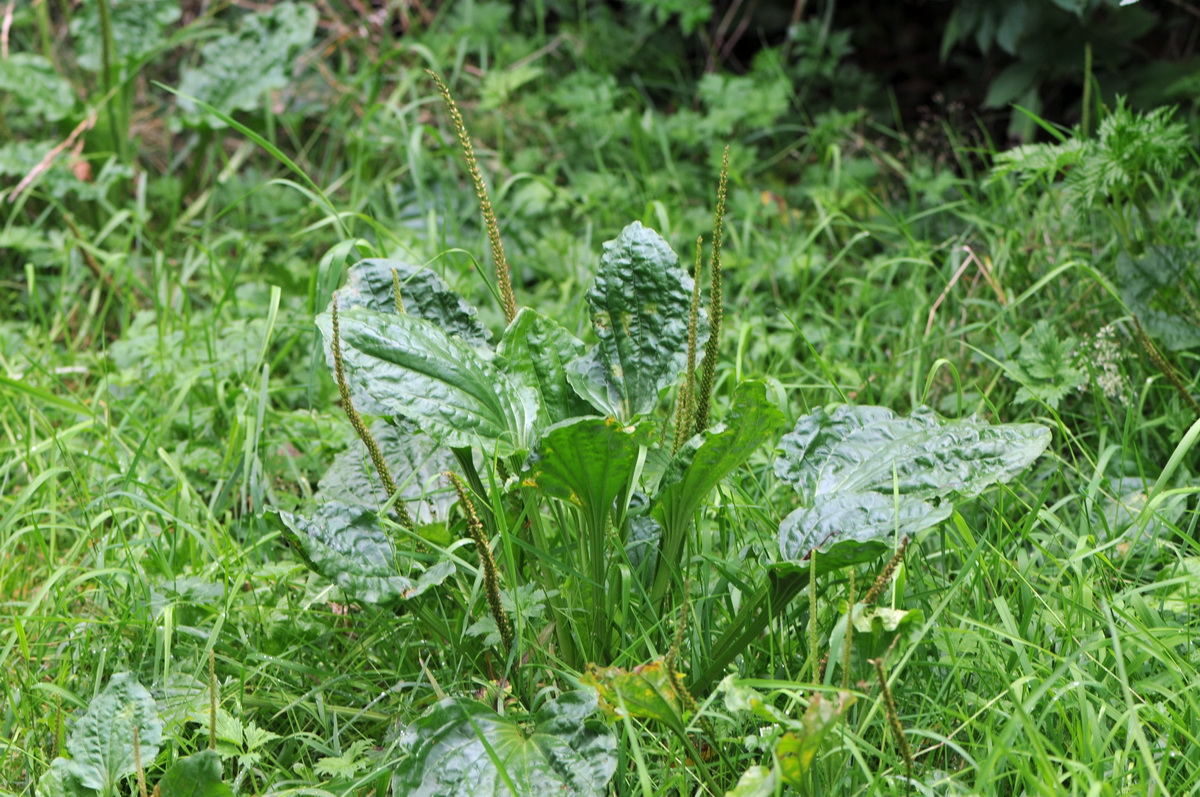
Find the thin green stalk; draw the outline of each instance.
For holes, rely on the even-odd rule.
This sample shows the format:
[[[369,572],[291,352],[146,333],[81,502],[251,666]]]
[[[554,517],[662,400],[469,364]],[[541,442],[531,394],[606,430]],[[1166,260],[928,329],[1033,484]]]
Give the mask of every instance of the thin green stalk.
[[[345,376],[343,359],[340,348],[340,333],[337,300],[335,295],[332,305],[332,346],[335,376],[344,411],[356,433],[367,449],[374,467],[382,483],[389,501],[394,499],[393,510],[401,526],[410,532],[415,531],[415,524],[397,494],[398,490],[389,468],[378,444],[353,405],[350,390]]]
[[[698,236],[696,241],[694,270],[693,275],[694,281],[689,319],[687,356],[684,379],[677,398],[676,423],[671,453],[677,453],[684,442],[692,436],[692,424],[695,407],[696,381],[695,377],[699,315],[700,289],[700,282],[702,263],[702,237]]]
[[[518,313],[509,269],[500,235],[497,219],[478,165],[471,140],[461,113],[448,87],[437,73],[429,69],[425,70],[434,81],[450,114],[478,198],[493,256],[499,290],[506,321],[511,322]]]
[[[450,480],[455,490],[466,517],[468,533],[476,546],[484,576],[485,593],[489,608],[500,634],[505,652],[513,650],[514,636],[512,623],[502,605],[498,571],[489,542],[483,531],[483,525],[479,518],[462,478],[452,471],[445,471],[444,475]]]
[[[696,410],[695,422],[692,429],[693,433],[700,433],[708,429],[712,394],[714,388],[716,365],[719,351],[723,317],[723,297],[721,252],[723,240],[723,226],[727,197],[730,150],[726,145],[719,179],[710,262],[710,300],[709,305],[710,335],[705,347],[705,354],[701,368],[702,372]]]
[[[109,0],[98,0],[97,6],[101,37],[102,87],[106,95],[111,93],[114,77],[112,69],[114,42],[110,13]],[[125,162],[124,141],[114,102],[110,100],[105,104],[114,150],[121,162]]]

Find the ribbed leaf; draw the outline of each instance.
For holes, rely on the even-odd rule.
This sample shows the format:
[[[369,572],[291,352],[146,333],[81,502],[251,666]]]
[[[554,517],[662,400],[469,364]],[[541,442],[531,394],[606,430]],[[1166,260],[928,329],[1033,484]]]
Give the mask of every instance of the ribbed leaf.
[[[450,288],[440,275],[430,269],[394,259],[368,259],[357,263],[348,270],[345,285],[335,292],[339,308],[343,312],[351,307],[363,307],[385,314],[396,314],[393,273],[395,269],[400,285],[404,312],[433,322],[449,335],[456,336],[473,345],[486,345],[491,333],[478,321],[476,309]]]
[[[505,361],[504,370],[516,380],[536,391],[540,407],[539,418],[544,425],[591,414],[592,409],[567,382],[566,368],[569,363],[582,355],[584,344],[555,321],[529,308],[522,308],[506,329],[496,351]]]
[[[162,724],[154,699],[132,674],[127,672],[113,675],[103,692],[92,700],[85,715],[77,721],[66,744],[70,758],[57,758],[39,784],[39,793],[44,795],[61,794],[85,794],[90,790],[114,795],[121,780],[135,772],[134,729],[137,729],[142,764],[147,767],[157,757],[162,734]]]
[[[413,578],[401,574],[411,569],[396,554],[395,546],[380,526],[377,514],[373,510],[332,501],[321,506],[311,518],[270,510],[278,519],[285,537],[292,543],[310,568],[334,582],[350,596],[367,603],[390,605],[418,596],[428,589],[441,583],[454,571],[450,561],[441,561]]]
[[[909,417],[899,417],[884,407],[838,405],[831,413],[822,408],[798,421],[792,432],[784,436],[775,469],[778,478],[793,484],[802,496],[852,492],[898,493],[928,500],[953,494],[970,498],[996,482],[1006,482],[1033,462],[1050,442],[1050,429],[1036,424],[990,425],[981,419],[945,420],[923,407]]]
[[[442,489],[431,492],[426,491],[454,461],[452,454],[406,419],[394,424],[380,421],[371,425],[370,429],[397,484],[407,510],[418,524],[444,521],[455,499],[452,494]],[[363,444],[356,440],[348,450],[339,454],[319,481],[319,501],[334,501],[371,508],[376,508],[388,499]]]
[[[912,496],[900,495],[895,497],[881,493],[866,492],[862,493],[826,494],[817,497],[813,506],[798,509],[789,514],[781,524],[779,532],[780,553],[786,560],[806,559],[812,549],[826,551],[848,540],[860,544],[875,540],[881,541],[880,554],[886,550],[887,543],[932,527],[951,516],[952,508],[949,502],[934,506]]]
[[[599,272],[587,295],[594,329],[599,341],[596,350],[586,358],[601,366],[607,396],[595,406],[601,411],[617,408],[617,417],[623,420],[652,411],[657,403],[659,390],[674,380],[685,366],[692,280],[678,265],[678,259],[664,239],[655,232],[636,222],[626,227],[614,241],[605,242]],[[572,368],[572,385],[595,370],[590,361]],[[579,394],[590,400],[598,391],[594,385],[584,385]]]
[[[566,421],[547,430],[541,440],[538,461],[534,467],[534,478],[538,487],[550,495],[577,505],[600,526],[604,513],[610,511],[617,496],[628,483],[638,459],[639,448],[650,443],[650,429],[645,426],[622,426],[613,419],[590,417]]]
[[[549,703],[532,718],[532,728],[527,732],[515,721],[501,716],[479,702],[449,698],[438,703],[402,733],[398,747],[404,755],[393,776],[393,793],[413,797],[444,797],[448,795],[470,795],[488,797],[495,795],[562,795],[566,797],[590,797],[603,795],[616,767],[616,740],[601,721],[588,719],[597,709],[596,693],[589,690],[567,693]]]
[[[456,337],[450,336],[434,323],[411,315],[387,315],[357,307],[340,315],[341,351],[355,402],[360,411],[406,417],[448,447],[484,447],[490,455],[506,456],[527,448],[537,411],[537,400],[532,390],[516,383],[487,359],[484,353]],[[332,334],[331,315],[324,313],[316,319],[329,347]]]

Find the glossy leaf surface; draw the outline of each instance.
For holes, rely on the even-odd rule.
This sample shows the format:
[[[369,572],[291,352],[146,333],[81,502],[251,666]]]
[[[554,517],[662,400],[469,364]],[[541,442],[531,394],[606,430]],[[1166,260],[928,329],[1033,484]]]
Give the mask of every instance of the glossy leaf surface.
[[[1034,461],[1050,443],[1050,429],[1036,424],[991,425],[981,419],[946,420],[923,408],[904,418],[883,407],[837,405],[830,413],[823,408],[798,420],[792,432],[784,436],[775,469],[778,477],[794,485],[802,496],[871,491],[892,494],[893,486],[901,494],[927,499],[953,494],[970,498],[996,482],[1006,482]]]
[[[491,335],[478,319],[476,310],[449,286],[441,276],[431,269],[392,259],[367,259],[354,264],[347,272],[346,283],[335,292],[341,313],[352,307],[362,307],[384,314],[396,314],[393,274],[394,269],[398,278],[405,313],[423,318],[436,324],[444,331],[474,345],[485,345]]]
[[[393,424],[380,421],[371,425],[370,430],[380,448],[410,514],[418,524],[444,521],[454,500],[452,494],[441,489],[440,474],[454,465],[453,457],[447,450],[406,420]],[[319,482],[319,500],[355,504],[369,508],[377,508],[388,499],[363,444],[355,439],[348,450],[337,455]]]
[[[833,547],[847,542],[862,544],[874,540],[895,541],[932,527],[949,517],[953,509],[948,501],[936,506],[907,495],[895,496],[870,492],[819,495],[811,507],[802,507],[789,514],[780,525],[779,542],[781,555],[787,559],[804,559],[813,548],[829,554]]]
[[[357,307],[340,315],[341,352],[356,407],[362,412],[406,417],[448,447],[481,447],[502,457],[527,448],[537,414],[537,401],[532,389],[517,384],[485,357],[483,352],[448,334],[434,323],[411,315],[387,315]],[[332,336],[332,318],[327,312],[316,319],[329,347]]]
[[[622,421],[654,410],[660,390],[676,378],[685,365],[692,280],[678,265],[678,259],[663,237],[635,221],[624,229],[616,239],[605,243],[596,280],[587,295],[593,326],[600,343],[575,369],[573,384],[583,375],[594,374],[599,364],[607,399],[596,407],[604,413],[613,407]],[[598,392],[594,384],[580,391],[585,396]]]
[[[614,501],[629,481],[637,462],[640,447],[650,443],[650,430],[645,426],[624,426],[610,418],[587,417],[556,424],[544,433],[539,450],[539,459],[534,468],[534,479],[538,487],[551,496],[574,504],[599,523],[605,513],[611,510]]]
[[[596,694],[587,690],[565,693],[533,716],[529,729],[475,701],[450,698],[441,701],[402,733],[398,747],[405,755],[393,775],[393,793],[419,797],[467,794],[485,797],[496,795],[563,795],[567,797],[591,797],[604,794],[616,767],[616,740],[600,719],[590,719],[597,707]]]
[[[417,596],[446,579],[454,571],[451,561],[441,561],[412,578],[402,574],[410,569],[397,557],[395,546],[381,527],[376,513],[372,510],[331,501],[321,506],[311,518],[280,512],[275,513],[289,542],[294,544],[307,565],[336,584],[349,595],[366,603],[394,604]]]
[[[567,366],[584,353],[584,344],[555,321],[527,307],[521,309],[506,329],[496,351],[504,360],[504,370],[518,382],[536,391],[540,407],[539,417],[544,426],[592,413],[592,408],[572,387],[567,378]]]

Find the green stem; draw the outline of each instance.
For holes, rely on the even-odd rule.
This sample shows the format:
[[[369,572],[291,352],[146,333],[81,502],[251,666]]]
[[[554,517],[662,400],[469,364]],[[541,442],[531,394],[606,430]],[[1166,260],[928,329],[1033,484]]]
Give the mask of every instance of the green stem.
[[[692,688],[695,693],[704,693],[710,690],[715,681],[722,677],[727,666],[751,644],[758,638],[771,621],[780,616],[808,584],[811,573],[806,569],[771,574],[768,578],[768,584],[752,599],[744,604],[731,624],[710,651],[708,666],[694,679]]]

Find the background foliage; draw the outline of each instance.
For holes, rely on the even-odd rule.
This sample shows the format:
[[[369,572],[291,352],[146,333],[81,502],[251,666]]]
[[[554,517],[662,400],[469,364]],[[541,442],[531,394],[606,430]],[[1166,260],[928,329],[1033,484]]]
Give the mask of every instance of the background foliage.
[[[588,793],[1064,793],[1188,792],[1197,786],[1195,455],[1200,336],[1195,126],[1197,16],[1186,3],[951,0],[919,4],[678,2],[222,3],[42,0],[5,5],[0,45],[0,721],[0,791],[6,794],[131,793],[141,773],[167,794],[182,781],[212,793],[411,793],[438,771],[446,794],[471,773],[440,758],[464,739],[500,794],[523,772]],[[564,569],[553,582],[506,583],[501,602],[519,624],[527,661],[499,653],[478,552],[442,471],[462,462],[406,447],[407,427],[377,427],[394,461],[420,464],[400,491],[422,496],[417,568],[445,556],[418,596],[388,547],[367,552],[386,571],[370,588],[415,600],[383,608],[304,564],[340,551],[290,546],[265,509],[301,516],[322,500],[360,503],[376,489],[329,372],[315,319],[361,258],[401,260],[440,275],[441,305],[481,340],[501,341],[505,322],[473,190],[428,67],[443,73],[464,111],[500,219],[519,301],[593,344],[587,296],[607,242],[636,220],[658,232],[687,265],[697,235],[709,235],[722,149],[729,145],[723,332],[714,399],[716,420],[735,420],[746,380],[763,382],[754,412],[812,424],[830,404],[880,405],[901,417],[929,405],[947,417],[1051,428],[1049,447],[1030,469],[966,502],[934,490],[910,498],[944,522],[910,542],[899,563],[877,557],[781,562],[779,533],[816,517],[776,464],[778,435],[752,453],[686,514],[688,590],[629,626],[607,660],[568,666],[548,618],[586,582]],[[530,573],[530,551],[496,545],[505,574]],[[899,505],[898,470],[869,492],[883,512]],[[474,494],[512,509],[498,469]],[[646,523],[627,538],[629,563],[652,548]]]

